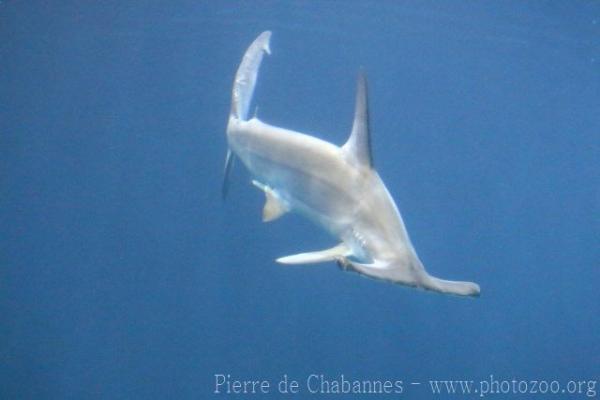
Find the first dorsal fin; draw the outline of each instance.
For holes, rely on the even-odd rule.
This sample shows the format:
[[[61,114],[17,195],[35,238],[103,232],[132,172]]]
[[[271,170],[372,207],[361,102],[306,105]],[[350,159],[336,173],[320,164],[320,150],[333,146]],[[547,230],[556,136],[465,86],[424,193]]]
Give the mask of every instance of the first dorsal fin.
[[[369,124],[368,95],[367,90],[367,82],[365,73],[361,70],[358,77],[357,86],[354,121],[351,134],[348,140],[342,147],[348,156],[354,161],[364,166],[372,167],[372,157]]]

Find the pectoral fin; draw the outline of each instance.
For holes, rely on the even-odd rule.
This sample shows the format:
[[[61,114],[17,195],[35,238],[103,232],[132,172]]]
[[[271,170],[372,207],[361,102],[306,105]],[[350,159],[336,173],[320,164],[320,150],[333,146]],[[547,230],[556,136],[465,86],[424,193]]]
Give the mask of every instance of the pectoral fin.
[[[283,264],[298,264],[317,263],[331,261],[350,255],[350,251],[344,243],[342,243],[330,249],[321,251],[304,253],[278,258],[276,261]]]
[[[278,218],[284,214],[289,211],[289,208],[276,192],[268,186],[261,183],[253,179],[252,183],[257,187],[262,190],[265,194],[266,200],[265,205],[263,209],[263,213],[262,218],[263,222],[269,222],[274,220]]]

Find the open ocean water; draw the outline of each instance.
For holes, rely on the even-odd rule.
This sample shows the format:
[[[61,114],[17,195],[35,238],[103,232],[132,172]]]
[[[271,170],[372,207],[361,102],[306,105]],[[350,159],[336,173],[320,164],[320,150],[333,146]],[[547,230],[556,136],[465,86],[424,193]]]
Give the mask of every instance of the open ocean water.
[[[5,1],[0,2],[0,399],[59,399],[348,398],[343,387],[358,381],[364,398],[598,398],[600,372],[600,3],[596,1],[349,1],[207,1],[141,2]],[[262,196],[238,162],[226,202],[220,195],[233,76],[247,46],[263,30],[272,30],[271,55],[264,60],[254,98],[261,120],[342,144],[351,131],[356,73],[363,66],[369,76],[373,151],[376,167],[398,205],[418,254],[430,273],[443,278],[476,281],[482,286],[481,298],[467,299],[440,295],[374,281],[341,271],[332,263],[285,268],[273,262],[276,257],[334,246],[334,240],[299,216],[289,215],[268,224],[261,223]],[[232,394],[241,389],[235,381],[267,381],[267,394]],[[365,385],[392,384],[390,393],[364,393]],[[298,382],[298,394],[280,392],[282,378]],[[447,381],[462,380],[455,395],[447,395]],[[472,381],[471,394],[460,391]]]

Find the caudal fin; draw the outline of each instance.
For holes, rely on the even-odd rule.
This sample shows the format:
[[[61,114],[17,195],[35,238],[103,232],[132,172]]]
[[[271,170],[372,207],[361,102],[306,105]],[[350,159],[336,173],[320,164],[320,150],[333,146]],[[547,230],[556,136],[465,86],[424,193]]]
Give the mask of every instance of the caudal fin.
[[[257,76],[264,53],[270,54],[269,44],[271,35],[271,31],[265,31],[259,35],[247,49],[239,66],[235,77],[232,92],[232,99],[229,124],[227,130],[228,133],[232,119],[247,120],[249,109],[256,83]],[[231,172],[234,159],[233,152],[229,149],[227,153],[225,164],[222,188],[222,197],[224,200],[228,192],[229,182],[229,176]]]
[[[235,77],[232,94],[231,116],[241,120],[247,120],[250,105],[255,87],[257,76],[263,57],[265,53],[270,54],[270,49],[269,44],[271,35],[271,31],[265,31],[259,35],[249,47],[246,52],[238,69]]]

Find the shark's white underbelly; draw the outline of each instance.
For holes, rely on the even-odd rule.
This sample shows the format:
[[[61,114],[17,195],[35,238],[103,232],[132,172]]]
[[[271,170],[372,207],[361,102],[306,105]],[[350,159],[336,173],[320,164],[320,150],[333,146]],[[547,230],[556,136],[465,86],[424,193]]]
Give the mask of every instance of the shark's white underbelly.
[[[272,221],[288,211],[294,210],[314,221],[343,242],[330,249],[277,258],[283,264],[296,264],[335,261],[342,267],[373,278],[445,293],[473,296],[479,295],[479,285],[469,282],[447,281],[428,275],[411,244],[402,220],[393,200],[373,166],[371,151],[366,77],[362,72],[358,78],[354,120],[350,136],[343,146],[339,147],[311,135],[272,126],[248,115],[259,69],[264,54],[270,54],[269,42],[272,32],[265,31],[249,46],[236,73],[232,93],[232,104],[227,130],[229,149],[226,159],[225,183],[233,161],[232,152],[239,157],[256,179],[253,184],[265,192],[266,201],[263,211],[263,221]]]
[[[337,146],[284,129],[271,126],[255,119],[250,121],[240,121],[230,137],[230,146],[257,180],[274,190],[290,209],[305,216],[353,249],[354,256],[364,262],[373,260],[373,254],[396,256],[399,251],[409,256],[413,251],[400,216],[379,177],[371,173],[365,174],[348,163]],[[286,146],[278,146],[284,142]]]

